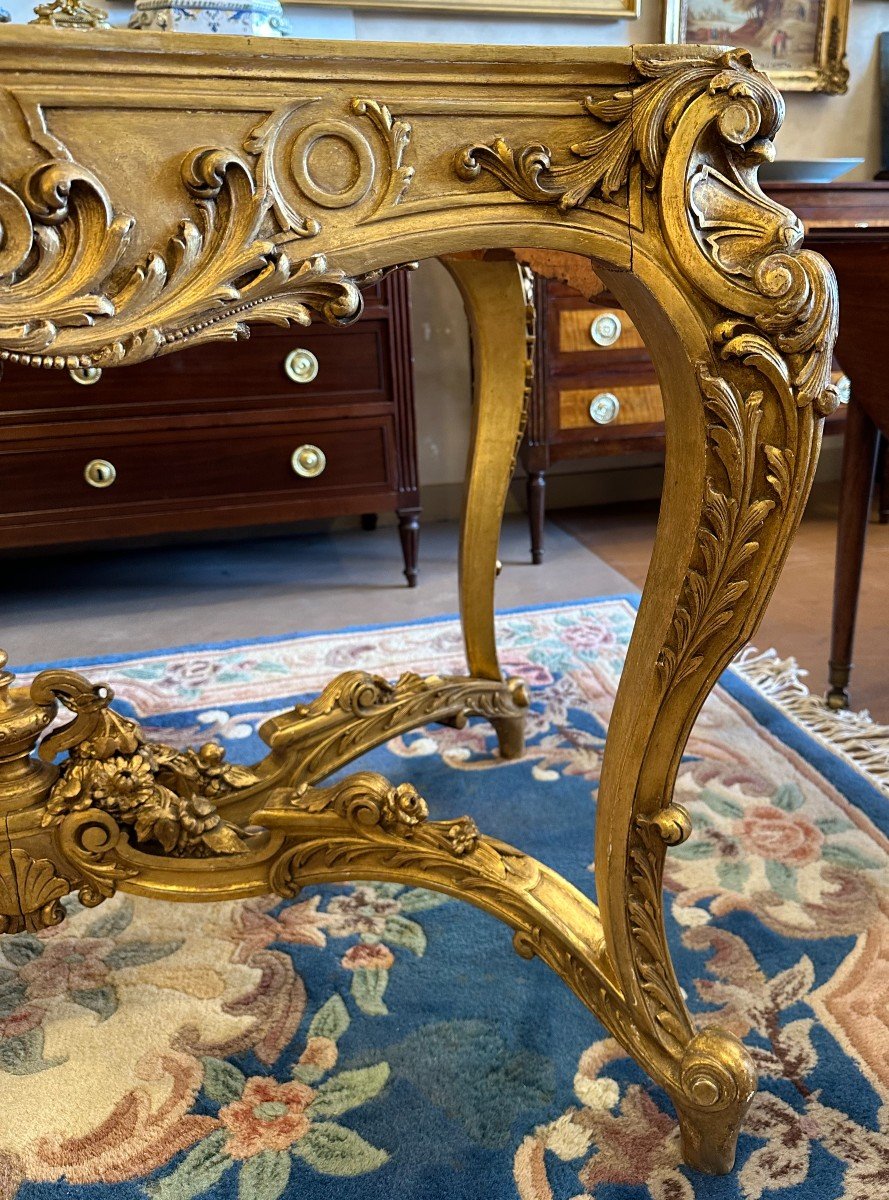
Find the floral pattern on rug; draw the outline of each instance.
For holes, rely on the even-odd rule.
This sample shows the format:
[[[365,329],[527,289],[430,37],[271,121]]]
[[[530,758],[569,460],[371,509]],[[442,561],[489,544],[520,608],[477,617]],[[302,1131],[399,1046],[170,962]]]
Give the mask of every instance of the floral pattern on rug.
[[[756,1061],[762,1084],[741,1138],[736,1173],[714,1180],[682,1165],[672,1105],[544,965],[515,957],[507,930],[482,913],[424,889],[374,883],[307,889],[298,899],[187,906],[118,896],[92,911],[68,900],[69,920],[55,930],[0,939],[0,1196],[23,1200],[276,1199],[623,1200],[875,1200],[889,1193],[889,828],[885,799],[846,763],[825,756],[774,704],[729,672],[697,721],[679,776],[676,796],[692,813],[696,833],[667,857],[668,934],[692,1011],[743,1036]],[[498,622],[503,662],[533,685],[527,756],[517,763],[499,759],[489,726],[422,729],[373,752],[364,762],[396,781],[412,779],[437,815],[469,813],[483,829],[547,860],[585,891],[595,888],[590,868],[596,792],[605,733],[634,616],[632,603],[618,598],[504,615]],[[267,715],[318,689],[332,673],[357,666],[444,673],[461,669],[460,629],[452,620],[159,654],[85,668],[112,685],[122,706],[170,742],[222,739],[232,759],[253,760],[262,752],[255,732]]]

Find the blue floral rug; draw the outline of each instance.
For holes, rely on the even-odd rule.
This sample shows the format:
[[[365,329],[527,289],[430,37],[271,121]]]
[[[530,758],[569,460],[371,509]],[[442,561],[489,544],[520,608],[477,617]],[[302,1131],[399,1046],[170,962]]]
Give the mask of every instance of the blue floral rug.
[[[762,1084],[743,1135],[734,1176],[697,1176],[681,1164],[671,1105],[544,965],[515,956],[507,929],[472,908],[420,889],[370,884],[308,890],[297,900],[181,906],[120,896],[91,911],[69,904],[70,920],[40,937],[20,935],[0,941],[0,1196],[34,1200],[186,1200],[198,1196],[251,1200],[585,1200],[882,1200],[889,1192],[889,806],[879,775],[879,747],[869,746],[872,774],[856,765],[868,726],[845,730],[853,757],[830,746],[830,721],[807,719],[805,690],[789,665],[763,655],[726,674],[696,725],[676,791],[695,819],[694,837],[669,855],[667,916],[672,947],[691,1007],[742,1035],[756,1057]],[[527,756],[517,763],[497,759],[489,727],[419,730],[373,753],[364,762],[394,779],[413,781],[438,815],[470,813],[484,830],[533,852],[589,892],[596,790],[606,727],[634,616],[630,599],[613,598],[503,615],[499,624],[504,663],[534,686]],[[394,677],[407,668],[442,673],[462,668],[458,624],[446,621],[158,653],[79,665],[112,684],[122,708],[168,742],[222,739],[232,758],[250,762],[262,752],[255,731],[266,716],[317,690],[335,672],[362,665]]]

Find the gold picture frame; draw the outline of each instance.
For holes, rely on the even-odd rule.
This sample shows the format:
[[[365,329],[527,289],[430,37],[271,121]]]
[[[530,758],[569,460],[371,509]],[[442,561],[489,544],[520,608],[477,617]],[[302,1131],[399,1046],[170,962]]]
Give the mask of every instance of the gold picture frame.
[[[847,91],[848,73],[845,54],[851,0],[751,0],[745,5],[743,0],[665,0],[665,26],[664,39],[666,43],[745,46],[750,49],[757,66],[764,70],[782,91],[803,91],[842,94]]]
[[[302,0],[306,3],[363,10],[388,10],[392,12],[426,13],[442,15],[475,13],[481,16],[549,16],[615,19],[635,18],[639,16],[641,0]]]

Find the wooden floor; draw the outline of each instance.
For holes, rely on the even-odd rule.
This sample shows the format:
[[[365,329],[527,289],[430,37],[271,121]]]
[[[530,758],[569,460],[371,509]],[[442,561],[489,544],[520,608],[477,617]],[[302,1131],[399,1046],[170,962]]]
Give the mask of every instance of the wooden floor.
[[[812,691],[826,691],[836,536],[836,485],[828,485],[814,493],[791,553],[754,643],[763,650],[773,646],[782,656],[793,656],[810,673],[807,682]],[[889,526],[873,523],[869,529],[858,618],[855,663],[851,684],[852,707],[869,709],[874,719],[889,724]],[[655,504],[604,509],[564,510],[550,514],[550,518],[581,541],[586,547],[640,588],[644,581],[658,512]]]

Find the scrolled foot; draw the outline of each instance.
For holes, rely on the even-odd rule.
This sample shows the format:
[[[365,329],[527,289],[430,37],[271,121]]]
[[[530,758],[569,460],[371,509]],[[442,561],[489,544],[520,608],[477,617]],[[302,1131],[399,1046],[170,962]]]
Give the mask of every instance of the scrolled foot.
[[[530,706],[530,697],[525,682],[519,679],[513,679],[507,683],[513,703],[519,710],[518,715],[503,717],[492,717],[491,723],[497,737],[500,756],[505,759],[517,759],[523,756],[525,748],[525,721],[527,712]]]
[[[508,760],[522,758],[525,748],[525,720],[524,716],[496,719],[491,722],[497,737],[499,752],[501,757]]]
[[[740,1129],[756,1090],[757,1079],[751,1056],[735,1035],[711,1026],[698,1033],[687,1045],[680,1064],[681,1093],[672,1095],[679,1117],[683,1157],[689,1166],[710,1174],[726,1174],[733,1168]]]

